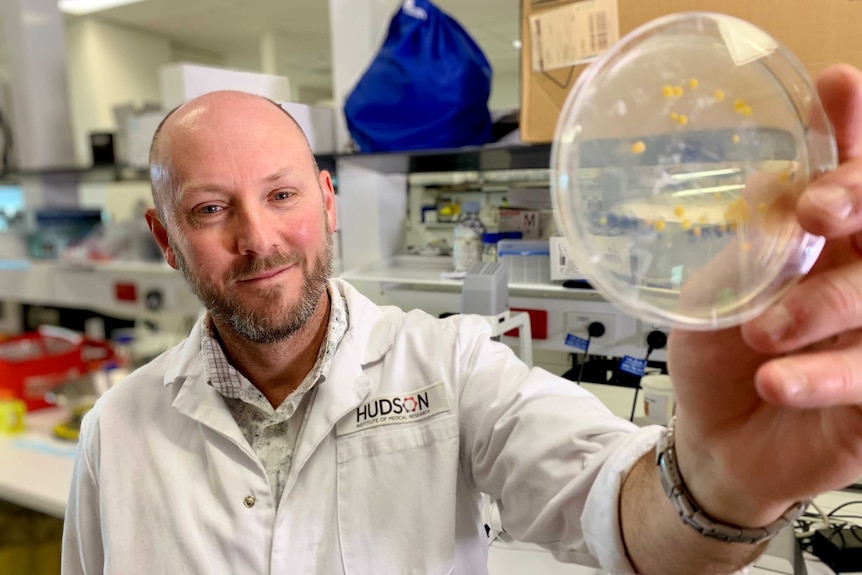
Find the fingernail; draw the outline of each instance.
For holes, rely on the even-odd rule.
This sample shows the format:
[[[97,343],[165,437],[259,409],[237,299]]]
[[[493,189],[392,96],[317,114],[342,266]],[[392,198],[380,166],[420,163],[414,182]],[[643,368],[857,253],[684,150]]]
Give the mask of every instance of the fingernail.
[[[807,378],[803,373],[793,368],[777,363],[773,368],[778,377],[780,388],[786,397],[790,398],[799,396],[804,394],[807,389]]]
[[[759,320],[760,327],[772,342],[777,342],[784,338],[790,330],[794,323],[793,318],[785,306],[781,304],[779,304],[769,309]]]
[[[819,208],[833,217],[841,220],[845,219],[853,212],[854,206],[853,199],[847,191],[847,190],[839,186],[828,185],[814,187],[810,191],[812,200]]]

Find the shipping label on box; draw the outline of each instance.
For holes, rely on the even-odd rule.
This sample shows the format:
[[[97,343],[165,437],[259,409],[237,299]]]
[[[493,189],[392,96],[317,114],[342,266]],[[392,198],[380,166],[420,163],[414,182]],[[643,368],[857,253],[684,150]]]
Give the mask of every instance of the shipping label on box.
[[[596,57],[606,50],[619,39],[619,27],[616,12],[616,0],[586,0],[555,8],[529,17],[531,62],[533,73],[565,68],[583,63]]]

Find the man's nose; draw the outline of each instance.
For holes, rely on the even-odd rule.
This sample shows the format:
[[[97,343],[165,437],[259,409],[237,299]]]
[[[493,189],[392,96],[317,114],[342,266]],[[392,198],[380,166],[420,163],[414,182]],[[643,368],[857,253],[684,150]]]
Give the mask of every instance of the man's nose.
[[[236,224],[234,232],[237,250],[240,255],[265,255],[278,246],[278,222],[262,208],[254,207],[247,207],[237,211]]]

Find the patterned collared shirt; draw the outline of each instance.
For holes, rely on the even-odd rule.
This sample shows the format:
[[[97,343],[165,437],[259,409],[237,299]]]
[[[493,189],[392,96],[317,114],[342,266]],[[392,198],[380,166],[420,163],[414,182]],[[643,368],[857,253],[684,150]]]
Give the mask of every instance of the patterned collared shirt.
[[[202,343],[208,383],[220,393],[243,434],[264,467],[277,505],[281,498],[298,440],[303,430],[316,385],[327,377],[334,354],[348,327],[348,313],[344,297],[331,281],[327,287],[330,303],[330,317],[324,342],[321,346],[314,366],[301,383],[277,408],[273,407],[257,387],[231,365],[224,351],[212,331],[209,316],[207,318]]]

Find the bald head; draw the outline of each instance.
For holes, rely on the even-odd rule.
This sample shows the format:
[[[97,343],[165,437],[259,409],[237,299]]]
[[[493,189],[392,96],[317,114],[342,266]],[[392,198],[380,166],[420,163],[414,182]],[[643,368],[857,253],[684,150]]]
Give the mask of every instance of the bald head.
[[[319,175],[319,169],[306,136],[296,120],[277,103],[267,98],[237,91],[215,91],[195,98],[169,112],[157,128],[152,141],[149,158],[151,186],[155,208],[161,221],[169,226],[174,213],[174,206],[182,184],[182,175],[178,169],[176,159],[179,154],[193,157],[198,154],[205,154],[207,145],[230,145],[231,133],[239,129],[254,131],[262,121],[274,127],[283,122],[284,132],[300,140],[309,157],[314,170]]]

